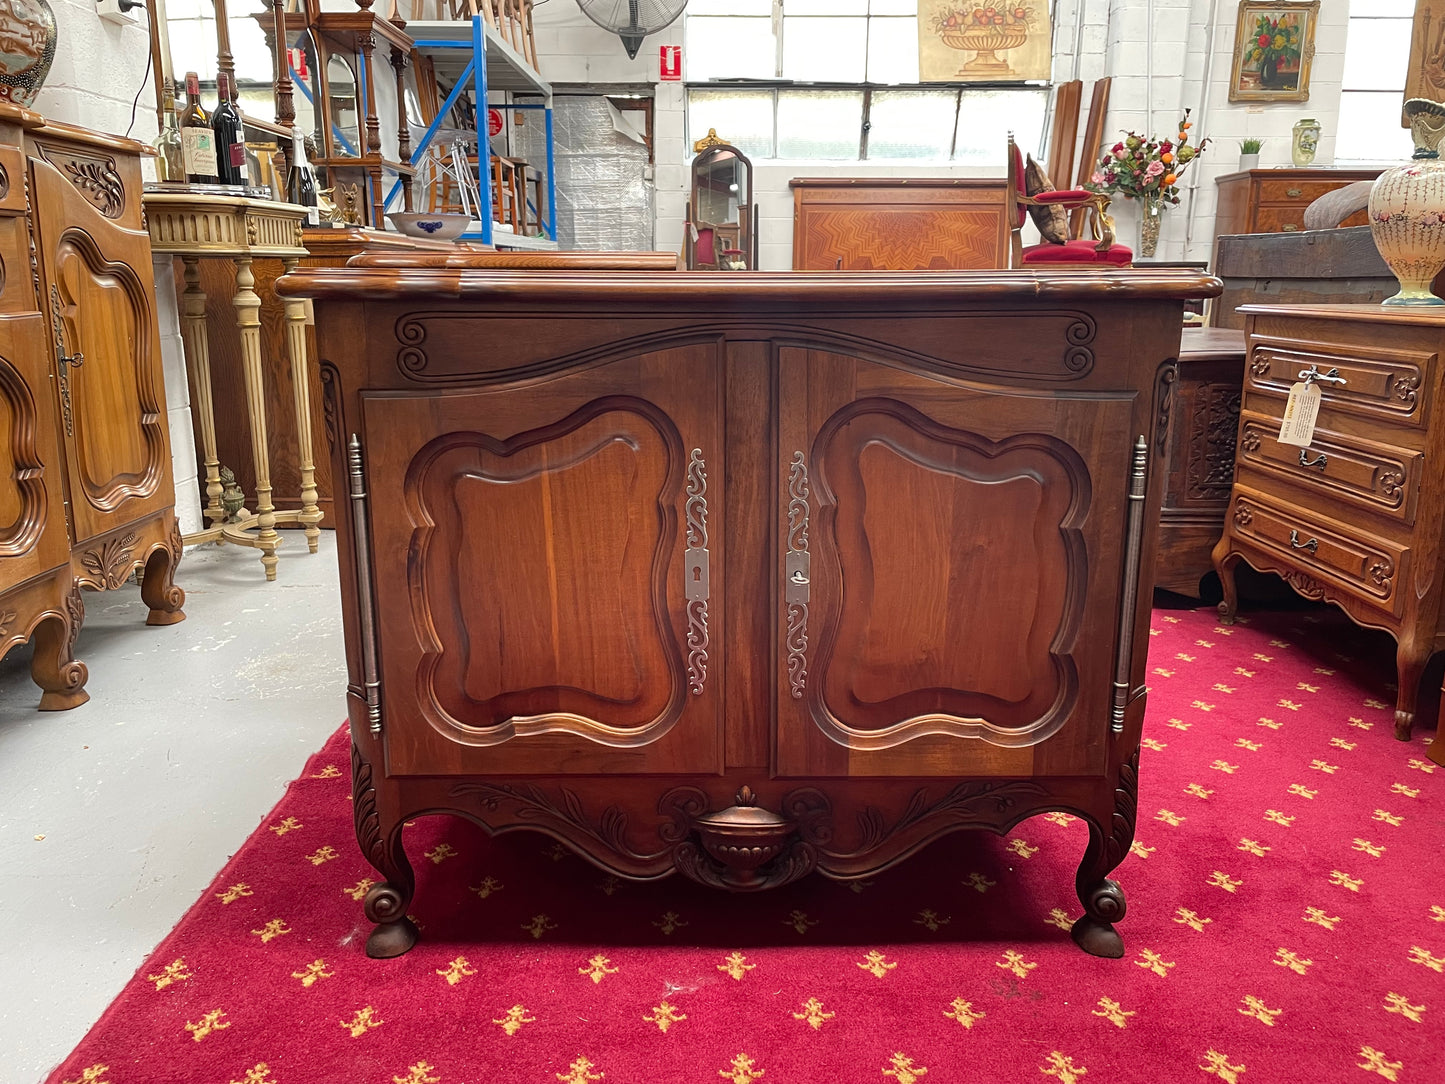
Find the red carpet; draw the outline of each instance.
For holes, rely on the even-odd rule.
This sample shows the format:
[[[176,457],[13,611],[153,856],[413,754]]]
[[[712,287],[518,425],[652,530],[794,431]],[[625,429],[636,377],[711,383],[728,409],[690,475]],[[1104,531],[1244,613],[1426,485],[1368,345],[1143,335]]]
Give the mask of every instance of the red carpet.
[[[1122,961],[1084,956],[1065,932],[1080,910],[1071,885],[1087,837],[1083,825],[1035,817],[1006,838],[960,833],[859,890],[815,878],[770,894],[731,898],[676,879],[657,885],[620,884],[533,834],[491,840],[453,818],[427,818],[412,829],[421,943],[397,961],[367,960],[360,897],[370,876],[352,839],[345,738],[336,735],[51,1080],[92,1084],[475,1084],[495,1081],[537,1084],[743,1084],[1104,1082],[1439,1082],[1445,1075],[1445,776],[1424,758],[1423,734],[1409,745],[1394,741],[1385,638],[1357,632],[1332,612],[1257,616],[1248,627],[1219,628],[1211,611],[1156,611],[1136,850],[1118,875],[1130,897]]]

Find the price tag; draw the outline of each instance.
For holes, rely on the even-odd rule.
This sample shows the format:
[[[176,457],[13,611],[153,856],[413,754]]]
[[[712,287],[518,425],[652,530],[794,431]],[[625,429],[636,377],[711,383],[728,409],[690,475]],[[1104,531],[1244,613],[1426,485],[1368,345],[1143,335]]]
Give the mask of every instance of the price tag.
[[[1283,418],[1278,439],[1280,443],[1303,447],[1307,447],[1312,441],[1321,398],[1321,389],[1314,383],[1299,382],[1292,385],[1285,405]]]
[[[182,128],[182,143],[183,157],[187,174],[214,177],[218,173],[216,152],[213,134],[209,129],[193,126]]]

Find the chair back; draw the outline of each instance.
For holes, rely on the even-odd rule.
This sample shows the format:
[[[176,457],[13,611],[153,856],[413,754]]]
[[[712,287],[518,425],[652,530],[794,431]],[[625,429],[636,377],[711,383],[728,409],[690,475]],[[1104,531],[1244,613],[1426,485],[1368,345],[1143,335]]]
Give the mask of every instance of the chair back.
[[[1022,244],[1021,231],[1027,217],[1027,210],[1017,197],[1024,194],[1024,169],[1023,156],[1016,143],[1011,130],[1007,138],[1005,206],[1005,221],[1009,234],[1009,267],[1019,267],[1022,260]]]

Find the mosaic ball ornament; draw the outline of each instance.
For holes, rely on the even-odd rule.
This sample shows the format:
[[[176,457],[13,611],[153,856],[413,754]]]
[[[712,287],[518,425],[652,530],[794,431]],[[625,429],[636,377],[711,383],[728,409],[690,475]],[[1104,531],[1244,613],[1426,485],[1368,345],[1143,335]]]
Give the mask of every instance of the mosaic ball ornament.
[[[1416,148],[1412,161],[1381,173],[1370,190],[1368,213],[1373,238],[1380,254],[1400,283],[1401,291],[1384,301],[1384,305],[1445,305],[1445,301],[1431,292],[1431,283],[1445,265],[1445,162],[1440,161],[1437,146],[1445,132],[1445,104],[1422,99],[1410,99],[1405,106]]]
[[[33,104],[50,70],[56,51],[57,29],[54,14],[47,0],[6,0],[0,7],[0,99],[26,108]]]

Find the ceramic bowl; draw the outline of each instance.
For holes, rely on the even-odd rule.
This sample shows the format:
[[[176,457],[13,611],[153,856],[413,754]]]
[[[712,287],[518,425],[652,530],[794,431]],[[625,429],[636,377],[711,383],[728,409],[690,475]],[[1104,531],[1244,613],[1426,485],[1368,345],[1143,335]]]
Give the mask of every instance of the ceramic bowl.
[[[402,233],[412,237],[427,238],[444,241],[456,239],[466,230],[471,221],[470,216],[458,213],[412,213],[397,212],[387,214],[387,219]]]

